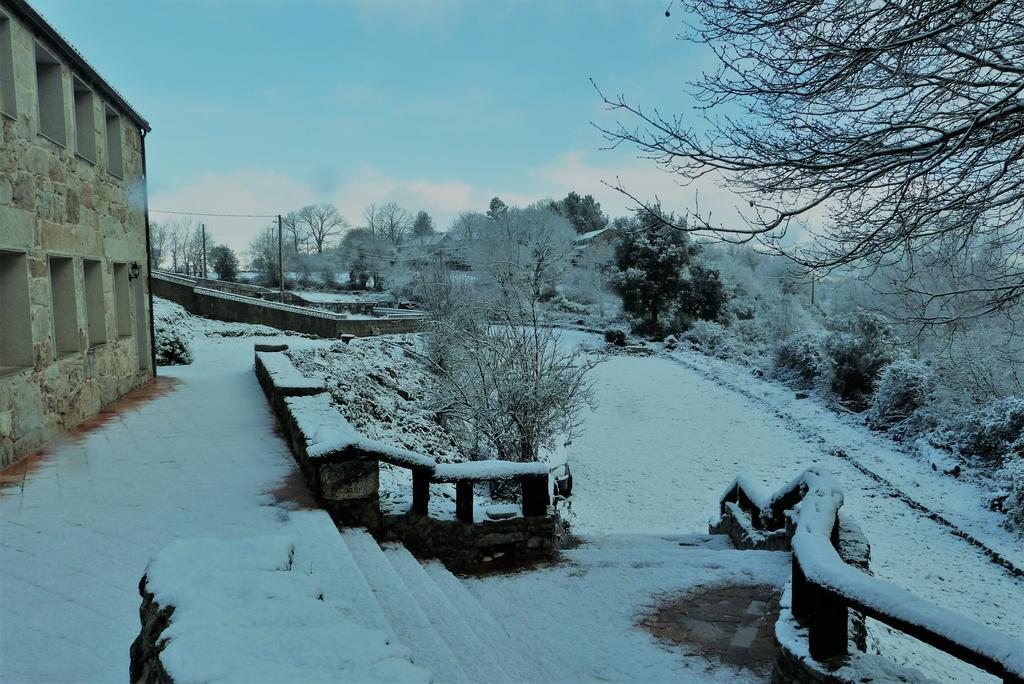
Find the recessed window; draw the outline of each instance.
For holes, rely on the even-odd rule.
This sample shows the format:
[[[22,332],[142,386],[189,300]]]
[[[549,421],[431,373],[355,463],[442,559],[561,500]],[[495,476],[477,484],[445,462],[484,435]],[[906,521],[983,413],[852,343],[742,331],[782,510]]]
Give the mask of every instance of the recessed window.
[[[16,117],[16,98],[13,56],[12,23],[6,15],[0,13],[0,112],[14,118]]]
[[[97,147],[96,142],[95,109],[95,98],[92,90],[87,87],[80,79],[74,77],[74,101],[76,136],[76,154],[95,164]]]
[[[107,158],[107,168],[109,173],[119,178],[123,178],[122,136],[121,117],[110,107],[105,107]]]
[[[117,323],[117,332],[119,337],[128,337],[132,335],[132,326],[130,310],[130,291],[129,272],[127,264],[114,264],[114,282],[115,308]]]
[[[105,303],[103,284],[102,263],[95,260],[83,259],[85,290],[88,327],[88,338],[90,347],[101,345],[107,341],[106,326]]]
[[[27,258],[24,253],[0,251],[0,376],[22,367],[33,366],[33,350],[31,336],[31,328]]]
[[[64,94],[61,64],[53,55],[37,43],[35,49],[37,91],[39,110],[39,133],[64,147],[67,143]]]
[[[61,356],[79,351],[78,324],[73,262],[71,258],[59,257],[50,257],[49,262],[52,305],[53,337],[55,356]]]

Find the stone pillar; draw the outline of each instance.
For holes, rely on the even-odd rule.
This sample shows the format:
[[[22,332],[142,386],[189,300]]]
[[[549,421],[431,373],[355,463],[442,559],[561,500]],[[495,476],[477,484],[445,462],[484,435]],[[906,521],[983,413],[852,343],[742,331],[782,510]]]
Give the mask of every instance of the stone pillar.
[[[317,476],[317,493],[337,523],[352,525],[364,525],[375,529],[379,523],[379,466],[377,461],[359,459],[323,464],[319,466]]]

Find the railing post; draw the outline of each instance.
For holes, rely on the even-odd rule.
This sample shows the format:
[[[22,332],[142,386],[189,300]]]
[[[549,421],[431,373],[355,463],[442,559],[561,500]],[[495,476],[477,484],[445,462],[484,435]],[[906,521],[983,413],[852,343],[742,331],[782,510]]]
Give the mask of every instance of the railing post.
[[[414,468],[412,471],[412,477],[413,497],[412,508],[413,512],[424,516],[428,514],[429,499],[430,491],[430,471],[422,468]]]
[[[524,517],[535,517],[547,515],[547,508],[549,504],[548,477],[545,473],[540,475],[525,475],[520,478],[522,493],[522,508]]]
[[[818,587],[813,588],[814,601],[810,607],[811,611],[808,627],[808,642],[810,654],[815,660],[824,661],[847,655],[848,651],[848,608],[843,599],[832,592]]]
[[[812,589],[806,579],[801,567],[796,553],[792,553],[791,604],[791,611],[794,617],[803,624],[809,616],[810,612],[811,593]]]
[[[456,518],[462,522],[470,524],[474,523],[473,508],[473,492],[474,482],[461,480],[456,482]]]

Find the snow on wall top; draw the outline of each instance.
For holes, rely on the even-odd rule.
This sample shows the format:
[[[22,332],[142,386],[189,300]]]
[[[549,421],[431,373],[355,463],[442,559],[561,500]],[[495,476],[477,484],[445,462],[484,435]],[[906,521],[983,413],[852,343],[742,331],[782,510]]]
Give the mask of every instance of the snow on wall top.
[[[256,352],[256,357],[268,373],[274,386],[284,390],[291,389],[318,389],[323,390],[324,384],[322,380],[317,378],[308,378],[301,374],[292,364],[287,356],[278,352]]]
[[[433,469],[435,462],[433,458],[367,438],[358,432],[344,417],[331,402],[331,394],[325,392],[314,395],[286,398],[285,403],[292,417],[306,438],[306,453],[309,458],[318,458],[350,448],[356,448],[371,452],[387,461],[408,467],[423,467]]]
[[[281,535],[239,539],[181,539],[160,552],[147,567],[147,587],[161,606],[175,606],[169,625],[161,635],[168,641],[160,656],[164,666],[176,682],[333,681],[429,682],[431,673],[412,664],[405,648],[393,642],[384,631],[367,626],[343,590],[328,591],[341,580],[331,574],[329,564],[298,561],[310,544],[317,545],[316,540],[305,539],[292,528],[284,527]],[[302,511],[291,515],[323,515],[322,511]],[[331,543],[343,543],[336,533]],[[322,549],[308,549],[312,553],[322,554]]]
[[[544,463],[526,463],[512,462],[494,459],[469,462],[445,464],[438,464],[435,469],[435,479],[446,481],[463,480],[490,480],[511,479],[526,475],[548,475],[548,466]]]

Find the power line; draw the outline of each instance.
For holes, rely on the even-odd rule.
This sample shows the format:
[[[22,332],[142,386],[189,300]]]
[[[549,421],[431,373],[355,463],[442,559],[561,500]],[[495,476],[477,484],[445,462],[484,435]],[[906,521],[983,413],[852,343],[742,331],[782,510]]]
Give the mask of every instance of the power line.
[[[252,218],[261,218],[276,219],[278,215],[262,215],[252,214],[230,213],[193,212],[152,209],[148,212],[155,213],[191,216],[212,217],[229,217]]]

